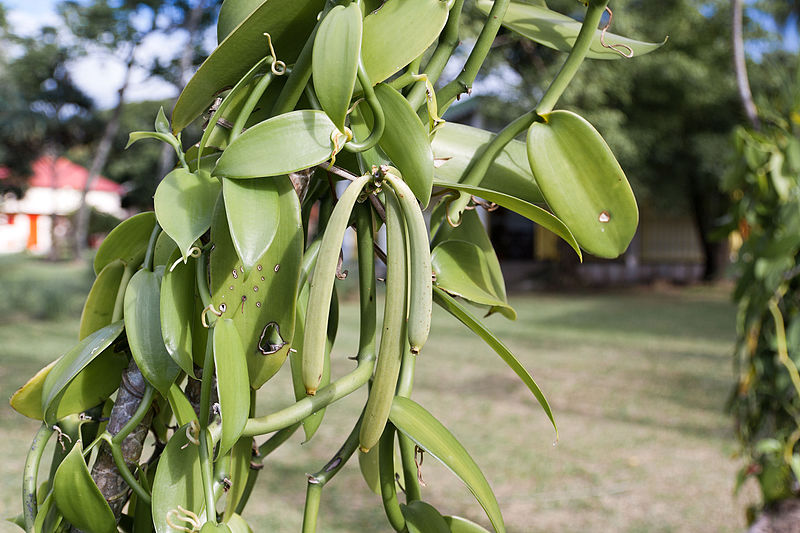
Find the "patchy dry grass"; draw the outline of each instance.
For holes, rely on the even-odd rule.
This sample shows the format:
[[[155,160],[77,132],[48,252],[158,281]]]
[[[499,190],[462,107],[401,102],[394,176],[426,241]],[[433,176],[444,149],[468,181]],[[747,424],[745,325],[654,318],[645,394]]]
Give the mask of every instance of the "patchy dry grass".
[[[549,398],[559,424],[560,440],[555,447],[553,430],[531,396],[502,361],[456,321],[437,311],[431,339],[419,359],[414,399],[438,416],[472,453],[496,491],[510,532],[548,531],[693,532],[742,530],[743,502],[731,495],[737,463],[731,457],[735,446],[724,404],[731,381],[730,349],[733,337],[734,310],[723,290],[687,289],[668,291],[638,291],[579,294],[534,294],[511,298],[520,316],[515,323],[493,316],[487,322],[529,368]],[[311,443],[302,444],[300,433],[268,459],[246,515],[255,531],[298,532],[301,524],[306,473],[320,468],[342,443],[365,397],[359,393],[328,409],[325,422]],[[0,388],[5,398],[37,369],[71,346],[77,335],[77,314],[44,323],[14,314],[0,322]],[[377,498],[363,486],[355,459],[324,491],[319,531],[335,533],[388,530]],[[7,459],[0,464],[0,517],[15,514],[20,510],[19,487],[26,447],[39,424],[16,415],[6,404],[0,408],[0,453]],[[487,524],[480,508],[466,489],[430,457],[423,464],[424,496],[444,513],[463,515]],[[353,366],[346,358],[356,349],[357,304],[345,303],[333,371],[339,375]],[[259,411],[291,401],[287,367],[264,390]],[[0,531],[14,531],[7,522]]]

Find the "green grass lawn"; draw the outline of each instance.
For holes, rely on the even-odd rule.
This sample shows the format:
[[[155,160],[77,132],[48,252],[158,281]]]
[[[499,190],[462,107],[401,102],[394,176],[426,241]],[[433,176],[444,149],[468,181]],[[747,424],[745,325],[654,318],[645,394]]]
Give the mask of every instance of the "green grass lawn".
[[[486,320],[532,373],[552,404],[561,435],[555,446],[553,428],[526,388],[495,354],[455,320],[436,310],[431,338],[418,360],[414,399],[430,410],[456,435],[479,463],[498,496],[509,531],[523,533],[542,531],[657,532],[742,531],[745,496],[735,499],[731,493],[737,464],[731,422],[723,409],[732,379],[730,353],[734,336],[734,309],[723,289],[685,289],[519,295],[510,299],[520,315],[516,323],[494,316]],[[245,516],[256,531],[299,532],[307,472],[317,471],[338,448],[358,414],[365,393],[359,392],[328,409],[325,422],[311,442],[302,445],[301,432],[266,461],[258,486]],[[80,309],[70,298],[64,298],[62,311],[51,321],[36,321],[28,313],[10,312],[0,323],[0,389],[6,399],[28,376],[75,343]],[[355,458],[324,491],[319,532],[388,531],[378,498],[363,486]],[[27,446],[39,424],[15,414],[5,402],[0,411],[0,455],[0,517],[19,513],[21,472]],[[422,495],[444,513],[463,515],[488,525],[480,507],[462,484],[432,458],[425,459],[422,472],[427,485]],[[333,371],[338,376],[350,369],[356,344],[357,304],[344,303]],[[263,389],[260,411],[290,402],[288,366]],[[75,265],[66,270],[40,265],[28,272],[37,279],[53,271],[65,288],[80,287],[86,270]],[[9,284],[10,263],[0,263],[0,296],[26,279],[18,269]],[[5,523],[0,531],[16,530]]]

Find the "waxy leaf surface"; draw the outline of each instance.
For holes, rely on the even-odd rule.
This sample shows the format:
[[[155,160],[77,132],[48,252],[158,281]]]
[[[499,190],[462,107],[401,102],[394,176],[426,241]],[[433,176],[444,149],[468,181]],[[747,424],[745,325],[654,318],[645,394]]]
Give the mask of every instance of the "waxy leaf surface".
[[[119,337],[123,329],[123,321],[118,321],[91,334],[62,356],[49,372],[44,381],[42,389],[42,406],[45,415],[44,419],[49,424],[55,423],[59,417],[70,413],[64,411],[79,412],[100,403],[117,388],[119,375],[124,364],[125,356],[105,350]],[[85,370],[95,361],[99,361],[92,375],[84,376],[69,398],[64,398],[71,382]],[[87,379],[97,379],[96,383]]]
[[[247,274],[233,244],[223,202],[218,202],[212,226],[212,240],[216,244],[210,255],[210,288],[214,307],[222,312],[222,317],[232,319],[237,326],[248,364],[248,373],[251,386],[257,388],[278,371],[287,356],[293,336],[297,287],[302,257],[303,237],[299,200],[288,177],[280,176],[272,179],[277,185],[280,210],[278,229],[265,253],[258,260],[255,267]],[[275,324],[279,328],[280,337],[286,343],[273,352],[265,335]]]
[[[362,59],[370,81],[374,84],[383,81],[410,63],[424,52],[438,37],[447,20],[448,13],[447,2],[443,0],[388,0],[377,9],[364,18],[362,53]]]
[[[234,527],[232,523],[233,519],[239,516],[234,514],[238,504],[242,497],[246,488],[250,470],[250,463],[253,451],[253,438],[246,437],[238,440],[231,450],[229,458],[230,464],[228,471],[231,483],[231,487],[226,493],[225,508],[223,516],[223,520],[229,523],[233,529]]]
[[[215,322],[213,334],[213,345],[220,409],[222,420],[222,432],[218,454],[220,458],[229,451],[239,438],[243,430],[249,414],[250,406],[250,394],[247,363],[241,341],[235,323],[230,318],[221,318]]]
[[[269,53],[265,33],[269,33],[278,58],[288,64],[293,63],[316,23],[316,15],[323,8],[324,0],[264,0],[225,38],[200,67],[181,93],[172,114],[172,127],[175,132],[183,130],[189,123],[206,110],[220,90],[233,85],[259,60]],[[226,27],[230,26],[240,14],[226,17]],[[232,8],[240,13],[247,11],[248,6],[240,11]]]
[[[67,521],[80,530],[92,533],[115,533],[117,529],[114,515],[103,495],[95,484],[92,478],[82,454],[82,447],[80,439],[59,465],[53,480],[53,495],[58,509]]]
[[[59,360],[55,360],[40,370],[33,376],[10,397],[10,406],[19,413],[27,417],[39,420],[43,420],[44,415],[42,407],[42,392],[45,380],[50,371],[56,364]]]
[[[154,212],[145,212],[136,215],[122,222],[112,230],[100,245],[94,259],[94,268],[95,274],[99,274],[102,269],[114,260],[121,259],[125,264],[135,267],[139,265],[144,258],[150,235],[156,223],[156,217]]]
[[[501,296],[495,293],[489,264],[483,251],[474,243],[458,240],[447,240],[436,246],[431,253],[431,265],[436,277],[435,284],[449,293],[455,294],[480,305],[495,306],[502,306],[506,304]]]
[[[477,524],[464,518],[456,516],[445,516],[444,519],[450,528],[451,533],[489,533],[488,530]]]
[[[534,5],[527,2],[511,1],[503,21],[504,26],[538,43],[553,49],[569,52],[574,44],[581,27],[581,22],[549,9],[543,5]],[[632,51],[634,56],[644,55],[662,46],[666,41],[659,43],[650,43],[627,38],[606,31],[604,38],[605,45],[614,46],[626,54]],[[603,45],[601,39],[601,32],[598,28],[586,57],[594,59],[620,59],[624,56]],[[478,0],[477,7],[484,13],[488,13],[494,3],[490,0]]]
[[[434,186],[456,190],[468,193],[511,210],[551,231],[566,241],[576,252],[580,258],[581,254],[579,245],[569,228],[555,215],[535,205],[529,203],[514,196],[483,188],[435,180]]]
[[[448,122],[438,129],[433,138],[431,145],[436,162],[434,173],[436,179],[451,182],[461,182],[466,175],[469,165],[479,157],[483,148],[495,137],[491,132],[465,125]],[[544,203],[544,199],[533,176],[528,162],[526,145],[523,141],[511,140],[494,160],[481,181],[480,187],[511,195],[533,204]]]
[[[249,274],[259,259],[269,247],[277,233],[280,211],[279,199],[281,187],[277,180],[270,178],[258,178],[247,180],[236,180],[222,177],[223,187],[223,195],[230,234],[237,253],[245,269],[245,274]]]
[[[172,384],[166,397],[178,425],[181,426],[197,420],[197,416],[191,404],[183,392],[177,384]]]
[[[194,323],[195,301],[195,259],[191,259],[186,265],[180,262],[181,254],[176,250],[168,262],[169,265],[175,265],[171,271],[167,270],[164,275],[160,292],[160,310],[161,332],[164,345],[167,351],[177,365],[188,375],[194,377],[192,337]]]
[[[97,276],[88,295],[82,312],[79,333],[79,340],[83,339],[90,334],[111,323],[115,302],[125,267],[121,260],[115,260],[104,267]]]
[[[141,270],[132,277],[125,294],[124,305],[124,314],[125,328],[131,352],[144,378],[166,397],[170,387],[178,376],[180,369],[168,352],[162,339],[160,313],[160,292],[159,281],[155,273],[145,270]]]
[[[200,515],[204,507],[203,487],[199,454],[199,446],[187,438],[188,425],[183,425],[170,438],[158,463],[151,497],[153,522],[157,533],[179,533],[179,531],[169,526],[167,522],[167,514],[171,512],[173,517],[179,506],[196,514]]]
[[[154,198],[155,213],[162,228],[178,245],[184,259],[188,257],[188,251],[197,239],[207,231],[210,226],[213,209],[221,188],[220,182],[205,171],[191,172],[179,167],[167,174],[158,186]]]
[[[281,175],[312,167],[329,159],[334,153],[333,133],[338,131],[325,112],[313,110],[299,110],[280,115],[258,124],[249,129],[228,146],[220,158],[214,171],[214,175],[232,178],[251,178]]]
[[[401,512],[406,520],[406,524],[410,533],[452,533],[443,516],[431,505],[421,500],[416,500],[405,505],[400,503]]]
[[[572,112],[560,110],[544,115],[545,123],[536,122],[529,128],[527,143],[531,168],[548,205],[570,230],[578,244],[589,253],[604,258],[615,258],[626,250],[634,235],[638,224],[638,210],[635,198],[625,175],[610,149],[597,131],[585,120]]]
[[[344,131],[346,114],[349,107],[356,79],[360,54],[363,25],[361,11],[357,2],[353,2],[346,7],[339,5],[332,8],[321,22],[314,41],[312,60],[312,73],[315,92],[322,108],[329,116],[339,131]]]
[[[382,107],[386,121],[385,129],[378,144],[401,173],[403,179],[424,207],[429,203],[434,170],[433,154],[426,129],[419,117],[405,98],[397,91],[388,85],[380,84],[375,87],[375,93]]]
[[[485,477],[469,454],[448,430],[425,409],[414,401],[407,398],[396,396],[393,401],[389,418],[394,425],[427,452],[439,460],[458,477],[462,480],[484,509],[497,533],[505,533],[504,522],[495,496]]]
[[[473,210],[465,211],[462,215],[461,224],[455,228],[446,222],[446,203],[441,203],[434,211],[431,218],[431,232],[434,236],[430,246],[435,248],[442,243],[453,241],[460,241],[469,243],[477,247],[480,251],[478,262],[473,266],[466,265],[466,270],[459,266],[458,271],[468,270],[472,268],[479,268],[479,275],[471,279],[468,284],[477,285],[481,291],[490,295],[501,303],[486,304],[491,306],[490,313],[499,312],[511,320],[516,320],[516,312],[508,305],[503,275],[493,246],[477,212]],[[452,273],[445,273],[444,278],[449,278]],[[459,292],[457,289],[449,292]],[[434,227],[438,222],[438,228]]]

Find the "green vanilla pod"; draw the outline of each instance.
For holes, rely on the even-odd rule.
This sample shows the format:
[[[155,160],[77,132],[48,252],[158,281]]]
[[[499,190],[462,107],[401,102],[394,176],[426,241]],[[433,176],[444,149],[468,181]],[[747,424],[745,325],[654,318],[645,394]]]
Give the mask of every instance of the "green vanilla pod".
[[[404,222],[400,205],[394,193],[388,189],[384,189],[386,207],[387,257],[386,292],[382,332],[379,349],[379,353],[372,385],[364,412],[359,438],[360,450],[365,453],[377,444],[386,425],[394,396],[405,343],[405,332],[407,293],[407,263]]]
[[[303,381],[307,394],[315,395],[323,375],[325,356],[325,347],[327,335],[328,314],[339,256],[345,231],[348,225],[351,213],[366,184],[372,180],[372,175],[364,175],[353,181],[339,199],[327,224],[312,277],[304,331],[302,366]]]

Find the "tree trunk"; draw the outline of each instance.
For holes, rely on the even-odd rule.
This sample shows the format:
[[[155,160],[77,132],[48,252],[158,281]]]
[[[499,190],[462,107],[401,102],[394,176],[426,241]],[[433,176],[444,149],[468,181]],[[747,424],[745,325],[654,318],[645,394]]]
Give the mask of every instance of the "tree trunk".
[[[116,105],[102,135],[90,167],[88,176],[82,192],[76,219],[76,226],[74,236],[74,247],[75,255],[79,258],[88,245],[89,218],[91,209],[86,200],[89,191],[96,180],[100,175],[108,159],[115,135],[119,129],[122,109],[124,105],[124,96],[130,82],[130,78],[134,63],[134,53],[136,49],[135,44],[128,55],[126,72],[122,84],[118,91],[118,96]]]
[[[748,120],[754,129],[760,129],[760,122],[751,91],[747,72],[743,38],[743,0],[732,0],[732,46],[734,67],[739,95],[741,101]]]

